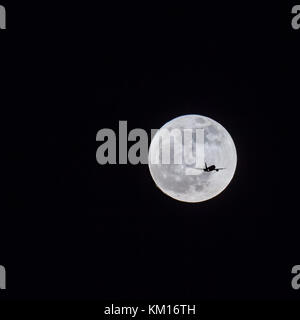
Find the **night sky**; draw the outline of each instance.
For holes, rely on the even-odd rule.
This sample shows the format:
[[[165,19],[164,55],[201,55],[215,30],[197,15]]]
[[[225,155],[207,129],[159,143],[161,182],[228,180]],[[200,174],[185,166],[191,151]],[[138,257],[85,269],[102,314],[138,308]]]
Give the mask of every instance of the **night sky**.
[[[111,301],[177,300],[182,301],[260,299],[299,299],[299,293],[291,288],[291,268],[299,263],[299,211],[297,203],[299,160],[297,154],[297,117],[299,73],[295,70],[299,56],[296,47],[300,34],[290,28],[290,7],[263,6],[260,2],[235,5],[224,2],[191,6],[186,5],[122,4],[101,5],[71,2],[67,5],[26,2],[17,7],[7,3],[7,31],[1,33],[1,101],[4,184],[4,207],[1,211],[0,262],[7,270],[7,291],[0,294],[6,299],[95,299]],[[96,133],[104,127],[118,131],[119,120],[128,120],[128,129],[143,128],[149,133],[177,116],[191,113],[207,116],[217,121],[227,129],[235,143],[238,159],[236,173],[229,186],[219,196],[202,203],[183,203],[166,196],[155,186],[147,165],[98,165],[95,155],[100,143],[96,141]]]

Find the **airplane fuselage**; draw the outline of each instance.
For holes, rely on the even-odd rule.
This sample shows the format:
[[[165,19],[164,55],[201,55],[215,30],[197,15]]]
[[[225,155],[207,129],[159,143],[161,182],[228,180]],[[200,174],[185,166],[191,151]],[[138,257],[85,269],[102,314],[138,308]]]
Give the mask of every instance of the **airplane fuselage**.
[[[216,167],[215,165],[207,166],[206,162],[205,164],[205,168],[202,169],[206,172],[210,172],[214,171],[218,172],[220,170],[226,169],[224,168],[216,168]]]
[[[216,170],[216,169],[215,165],[211,165],[211,166],[205,168],[204,171],[209,172]]]

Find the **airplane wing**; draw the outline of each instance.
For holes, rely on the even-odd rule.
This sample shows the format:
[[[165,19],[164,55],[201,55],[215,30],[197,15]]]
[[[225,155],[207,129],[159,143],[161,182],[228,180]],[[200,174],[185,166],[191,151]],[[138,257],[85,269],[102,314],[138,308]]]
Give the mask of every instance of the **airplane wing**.
[[[227,168],[217,168],[214,170],[222,170]]]

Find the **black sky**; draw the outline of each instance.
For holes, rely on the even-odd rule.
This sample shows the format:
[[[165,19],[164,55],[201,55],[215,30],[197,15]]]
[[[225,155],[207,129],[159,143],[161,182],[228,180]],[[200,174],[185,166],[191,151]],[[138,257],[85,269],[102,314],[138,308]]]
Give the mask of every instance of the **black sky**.
[[[234,4],[169,5],[123,5],[70,4],[52,4],[48,6],[43,3],[27,4],[23,8],[9,4],[8,31],[1,38],[1,88],[3,120],[3,139],[8,148],[5,154],[5,199],[9,204],[2,210],[0,263],[7,267],[9,289],[5,298],[135,300],[158,299],[164,300],[251,299],[297,299],[300,295],[290,287],[292,265],[299,264],[299,215],[295,206],[296,192],[294,185],[298,168],[293,120],[296,115],[296,97],[298,78],[293,68],[297,57],[295,43],[297,36],[289,27],[289,8],[265,7],[260,3]],[[117,130],[119,120],[128,120],[128,129],[142,128],[149,132],[177,116],[191,113],[212,117],[227,129],[235,141],[238,157],[236,175],[227,189],[216,198],[199,204],[182,203],[169,198],[156,188],[146,165],[128,165],[100,166],[94,157],[99,143],[95,140],[97,131],[105,127]]]

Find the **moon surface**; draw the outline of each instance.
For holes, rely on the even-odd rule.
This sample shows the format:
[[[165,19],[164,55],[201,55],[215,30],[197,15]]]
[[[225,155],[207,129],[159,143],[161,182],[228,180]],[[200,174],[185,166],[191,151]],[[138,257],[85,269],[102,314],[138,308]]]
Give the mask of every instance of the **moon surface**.
[[[167,195],[179,201],[194,203],[208,200],[218,195],[227,187],[234,175],[237,162],[237,155],[235,145],[230,135],[224,127],[214,120],[204,116],[191,114],[178,117],[166,123],[161,129],[157,131],[152,140],[150,145],[148,157],[148,162],[150,173],[158,188]],[[183,139],[185,129],[196,131],[195,129],[203,129],[204,137],[204,142],[202,139],[202,150],[204,150],[203,160],[206,162],[208,167],[213,165],[217,168],[224,168],[223,170],[207,172],[196,166],[195,149],[199,143],[194,134],[187,138]],[[165,145],[161,133],[162,129],[166,129],[170,132],[174,129],[179,129],[183,137],[174,137],[169,146],[171,161],[173,156],[173,160],[166,164],[161,160],[164,146]],[[181,150],[188,145],[193,147],[186,148],[183,159],[180,164],[174,161],[174,156],[178,150]],[[160,162],[154,162],[153,159],[160,159]],[[194,159],[194,164],[191,160]]]

